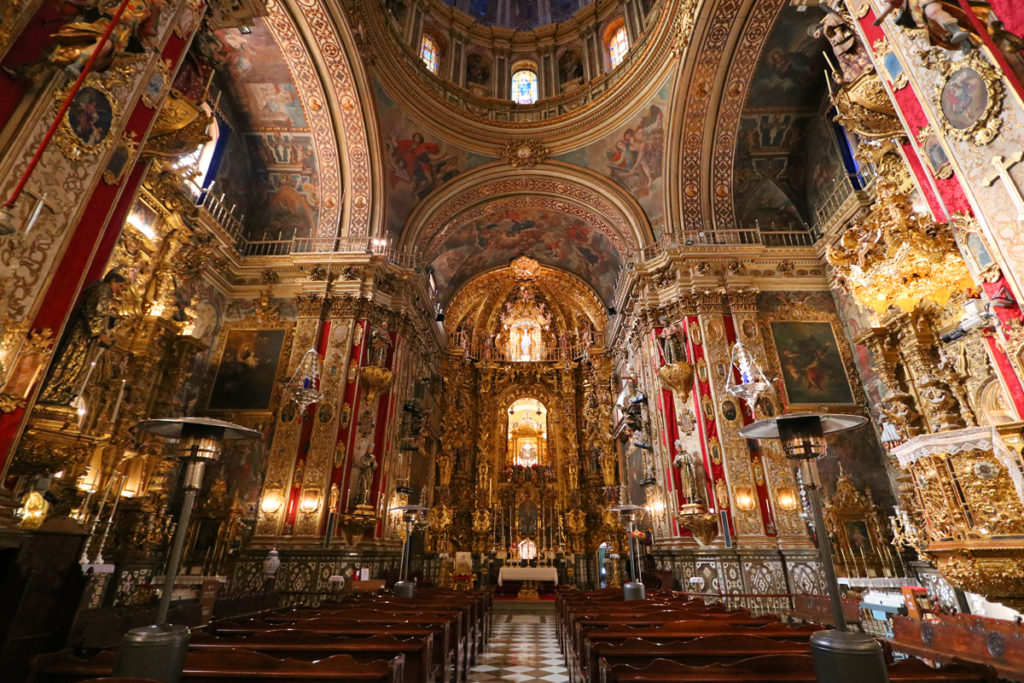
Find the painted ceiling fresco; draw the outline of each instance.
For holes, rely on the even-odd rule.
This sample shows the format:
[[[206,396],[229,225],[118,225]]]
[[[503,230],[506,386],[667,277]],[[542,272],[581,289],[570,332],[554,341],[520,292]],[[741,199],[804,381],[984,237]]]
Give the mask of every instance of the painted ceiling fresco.
[[[810,36],[809,31],[823,18],[823,11],[813,8],[797,8],[790,6],[782,11],[762,52],[741,118],[734,164],[735,211],[740,227],[758,227],[762,230],[790,230],[805,229],[813,223],[806,192],[807,175],[805,154],[812,122],[818,118],[825,88],[824,77],[826,40]]]
[[[374,85],[382,134],[385,169],[385,186],[387,194],[387,225],[394,236],[399,235],[408,216],[417,203],[437,188],[467,169],[492,159],[463,150],[450,142],[434,136],[408,118],[386,92],[381,84],[375,78]]]
[[[231,160],[218,174],[217,185],[230,195],[240,197],[240,205],[245,207],[245,221],[248,237],[271,239],[307,236],[313,234],[317,221],[319,201],[319,179],[314,144],[306,114],[281,50],[263,19],[255,19],[250,34],[242,34],[236,29],[224,29],[206,37],[198,47],[219,69],[218,85],[222,87],[228,100],[220,108],[233,113],[229,125],[234,128],[225,160]]]
[[[543,9],[537,0],[510,0],[506,3],[501,0],[445,0],[446,4],[460,10],[479,23],[485,25],[499,26],[521,30],[529,30],[535,27],[561,22],[570,19],[576,11],[585,6],[589,5],[591,0],[551,0]],[[499,6],[508,4],[508,16],[501,16]]]
[[[579,222],[571,216],[535,208],[506,210],[488,215],[462,226],[450,234],[440,246],[431,251],[438,254],[431,262],[442,298],[449,299],[456,290],[477,274],[496,267],[505,266],[519,255],[530,256],[543,264],[558,267],[574,273],[592,285],[606,302],[611,300],[615,282],[620,268],[621,258],[616,248],[603,233]]]
[[[638,202],[645,212],[658,237],[663,232],[664,190],[662,178],[664,163],[665,124],[670,86],[667,78],[652,99],[622,127],[597,142],[586,147],[556,157],[560,160],[594,170],[607,176],[627,190]]]

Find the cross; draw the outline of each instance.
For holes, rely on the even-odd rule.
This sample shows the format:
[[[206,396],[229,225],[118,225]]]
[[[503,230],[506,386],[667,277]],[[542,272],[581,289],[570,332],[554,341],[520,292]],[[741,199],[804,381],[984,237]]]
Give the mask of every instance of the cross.
[[[1001,179],[1018,213],[1018,221],[1024,220],[1024,199],[1019,188],[1009,173],[1009,169],[1021,160],[1024,155],[1024,151],[1019,149],[1005,160],[999,155],[994,155],[991,159],[991,164],[997,171],[982,181],[985,186],[992,186],[996,181]]]

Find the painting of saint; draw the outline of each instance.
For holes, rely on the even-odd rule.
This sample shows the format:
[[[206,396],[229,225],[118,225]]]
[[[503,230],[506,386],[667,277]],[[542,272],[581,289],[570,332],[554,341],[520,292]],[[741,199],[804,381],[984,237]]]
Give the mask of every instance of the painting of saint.
[[[971,128],[984,116],[987,107],[989,95],[983,79],[978,72],[970,68],[962,68],[954,73],[943,86],[940,99],[942,111],[951,126],[961,130]]]
[[[853,404],[853,398],[831,322],[773,322],[771,326],[782,373],[783,382],[789,404]]]
[[[812,109],[817,106],[817,101],[823,85],[825,63],[822,51],[828,43],[823,37],[815,38],[807,31],[819,23],[824,15],[820,10],[814,9],[787,7],[782,12],[763,48],[747,101],[746,109]]]
[[[415,132],[407,139],[393,139],[385,144],[390,166],[389,183],[392,190],[402,187],[419,198],[423,198],[435,188],[458,173],[457,167],[453,166],[454,157],[443,152],[438,144],[432,141],[428,142],[420,132]]]
[[[846,521],[844,526],[847,534],[847,538],[850,548],[858,555],[862,552],[869,555],[872,551],[869,533],[865,521]]]
[[[88,86],[83,86],[78,92],[73,99],[66,115],[68,124],[74,134],[86,145],[92,146],[102,143],[106,138],[109,132],[113,116],[112,106],[106,95],[98,89]]]
[[[265,410],[269,408],[285,336],[285,330],[231,330],[228,334],[215,378],[208,406],[208,410]]]

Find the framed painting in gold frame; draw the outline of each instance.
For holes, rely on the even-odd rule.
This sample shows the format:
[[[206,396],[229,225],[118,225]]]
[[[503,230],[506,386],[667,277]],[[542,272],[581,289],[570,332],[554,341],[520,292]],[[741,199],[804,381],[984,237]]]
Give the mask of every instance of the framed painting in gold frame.
[[[213,382],[208,394],[207,411],[268,411],[272,408],[275,391],[283,371],[282,365],[289,350],[292,330],[280,328],[235,327],[224,331],[219,345]]]
[[[777,320],[769,323],[785,398],[791,408],[827,405],[854,405],[855,401],[844,358],[832,323],[827,321],[789,321]]]

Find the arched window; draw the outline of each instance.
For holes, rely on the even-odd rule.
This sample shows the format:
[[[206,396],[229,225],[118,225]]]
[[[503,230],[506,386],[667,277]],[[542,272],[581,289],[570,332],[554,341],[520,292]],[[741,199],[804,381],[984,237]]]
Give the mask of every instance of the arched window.
[[[608,50],[612,68],[616,68],[623,60],[629,50],[629,41],[624,22],[620,22],[617,28],[613,28],[610,36],[607,40],[606,45]]]
[[[440,52],[436,41],[429,35],[424,33],[421,40],[421,59],[430,72],[436,74],[439,66]]]
[[[512,73],[511,98],[517,104],[527,105],[535,103],[538,98],[538,80],[537,73],[530,69],[520,69]]]

